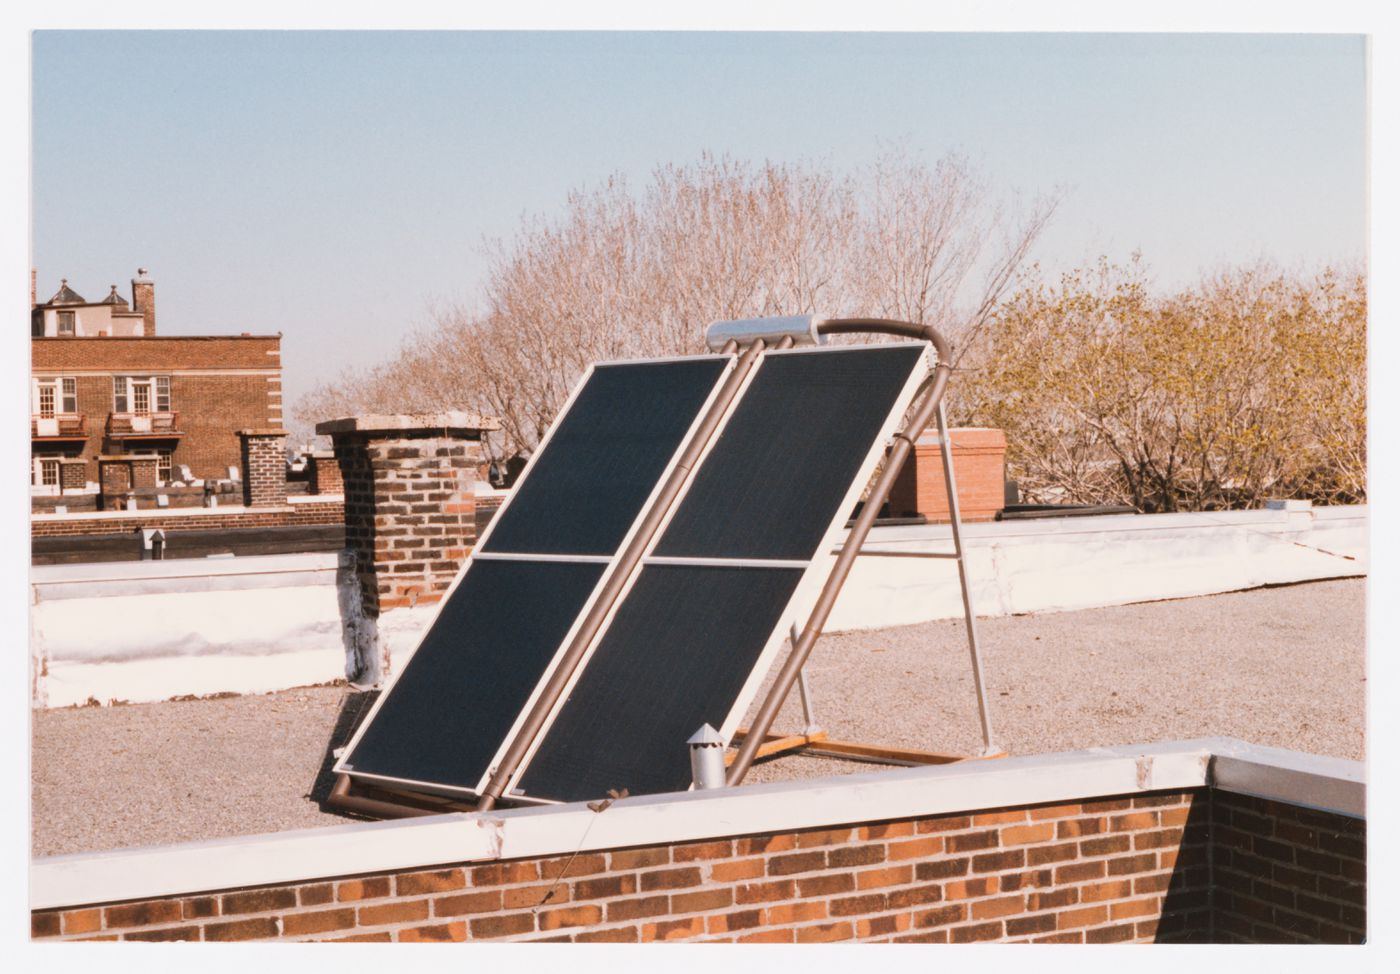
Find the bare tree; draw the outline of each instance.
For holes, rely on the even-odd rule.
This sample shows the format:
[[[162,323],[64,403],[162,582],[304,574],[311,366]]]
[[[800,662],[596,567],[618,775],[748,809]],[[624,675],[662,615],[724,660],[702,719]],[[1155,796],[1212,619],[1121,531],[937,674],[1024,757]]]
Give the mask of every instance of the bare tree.
[[[823,165],[755,164],[706,155],[692,165],[660,167],[639,195],[619,176],[590,191],[571,193],[557,218],[527,220],[512,240],[492,243],[488,277],[477,305],[444,308],[383,367],[349,374],[302,399],[296,414],[306,417],[326,408],[432,406],[476,409],[501,418],[502,430],[491,448],[499,456],[530,450],[538,443],[580,374],[591,361],[700,352],[704,326],[712,320],[778,314],[872,315],[935,323],[969,338],[975,336],[1053,212],[1053,200],[1008,217],[1012,207],[994,198],[958,156],[929,165],[905,152],[884,155],[870,172],[841,177]]]

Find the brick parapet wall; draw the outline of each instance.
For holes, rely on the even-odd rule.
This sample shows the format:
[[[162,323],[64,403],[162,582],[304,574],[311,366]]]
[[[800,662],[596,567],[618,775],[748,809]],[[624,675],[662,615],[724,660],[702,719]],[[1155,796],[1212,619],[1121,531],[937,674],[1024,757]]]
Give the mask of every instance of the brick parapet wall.
[[[34,936],[172,940],[177,939],[570,940],[581,941],[723,940],[745,942],[1067,940],[1078,942],[1203,938],[1208,928],[1205,829],[1186,829],[1199,793],[1183,792],[912,819],[581,854],[346,877],[330,881],[35,913]]]
[[[338,499],[320,502],[304,502],[280,508],[254,511],[210,509],[206,514],[162,516],[153,511],[148,515],[104,518],[68,518],[60,516],[49,519],[31,519],[31,534],[35,537],[94,535],[128,533],[140,528],[157,528],[170,531],[301,525],[322,525],[341,524],[344,519],[344,506]]]
[[[285,446],[286,431],[244,430],[239,432],[241,443],[242,472],[244,504],[249,507],[276,507],[286,505],[287,493]]]
[[[1366,924],[1366,822],[1278,802],[1218,791],[1211,806],[1215,931],[1217,940],[1243,942],[1356,942],[1364,936]]]
[[[363,606],[372,615],[389,608],[435,602],[448,588],[475,541],[475,469],[481,458],[480,441],[437,432],[405,430],[379,434],[352,433],[334,435],[334,446],[343,484],[347,546],[355,553]]]
[[[280,336],[255,336],[68,337],[32,338],[32,368],[37,372],[61,372],[65,370],[110,370],[118,373],[187,369],[257,369],[280,368]]]
[[[1288,924],[1238,927],[1238,894],[1213,892],[1212,870],[1301,887],[1340,879],[1364,843],[1364,825],[1343,816],[1219,795],[1207,789],[1188,789],[1072,803],[1047,804],[597,852],[347,876],[317,881],[35,912],[32,919],[34,937],[77,939],[178,940],[501,940],[627,942],[671,940],[800,943],[832,941],[958,942],[1013,941],[1093,943],[1230,939],[1359,941],[1366,919],[1355,872],[1329,896],[1292,899]],[[1266,834],[1291,838],[1290,879],[1235,854],[1241,844],[1252,844],[1251,855],[1269,855]],[[1345,902],[1355,909],[1324,925],[1310,910],[1332,914]],[[1212,824],[1240,833],[1212,843]]]

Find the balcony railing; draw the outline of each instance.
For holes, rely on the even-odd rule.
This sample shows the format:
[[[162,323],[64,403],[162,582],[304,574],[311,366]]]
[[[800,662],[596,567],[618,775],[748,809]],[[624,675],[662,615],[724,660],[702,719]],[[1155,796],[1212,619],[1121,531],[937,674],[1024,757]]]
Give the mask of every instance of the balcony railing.
[[[153,412],[145,414],[123,413],[111,413],[107,421],[107,435],[113,437],[160,437],[181,435],[178,412]]]
[[[48,417],[31,415],[31,438],[36,439],[85,439],[87,435],[86,415],[82,414],[58,414]]]

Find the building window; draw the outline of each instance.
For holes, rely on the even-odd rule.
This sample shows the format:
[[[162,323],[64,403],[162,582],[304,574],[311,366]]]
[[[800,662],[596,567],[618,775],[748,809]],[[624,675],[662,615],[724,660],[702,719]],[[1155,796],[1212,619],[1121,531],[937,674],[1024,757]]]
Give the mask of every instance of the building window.
[[[76,313],[73,311],[57,311],[57,334],[60,336],[72,336],[76,334]]]
[[[57,457],[39,457],[36,462],[36,484],[44,486],[58,486],[60,482],[60,463]]]
[[[171,411],[170,387],[169,376],[114,376],[114,412],[121,414],[147,415],[153,412],[163,413]]]
[[[77,413],[77,398],[76,379],[72,376],[35,379],[37,415],[43,418],[51,418],[60,413],[69,415]]]

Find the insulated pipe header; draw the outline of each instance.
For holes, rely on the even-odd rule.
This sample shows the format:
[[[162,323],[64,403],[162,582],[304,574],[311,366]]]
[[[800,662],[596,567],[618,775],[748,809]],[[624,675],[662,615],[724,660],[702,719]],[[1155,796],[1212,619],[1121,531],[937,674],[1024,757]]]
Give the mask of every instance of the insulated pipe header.
[[[730,339],[741,347],[752,344],[755,340],[762,339],[767,345],[776,346],[785,338],[790,338],[793,345],[826,345],[826,338],[818,329],[828,320],[818,315],[794,315],[716,321],[707,326],[705,336],[707,347],[712,351],[720,351]]]

